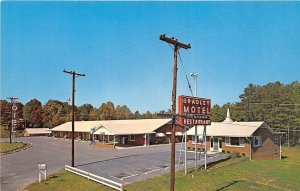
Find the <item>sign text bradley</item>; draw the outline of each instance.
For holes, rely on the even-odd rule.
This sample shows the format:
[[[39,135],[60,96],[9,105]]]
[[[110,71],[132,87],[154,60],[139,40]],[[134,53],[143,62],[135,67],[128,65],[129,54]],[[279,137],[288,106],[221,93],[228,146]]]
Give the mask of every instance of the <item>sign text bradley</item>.
[[[179,114],[184,115],[189,115],[189,116],[181,118],[179,121],[180,124],[191,125],[208,125],[211,123],[210,119],[211,101],[210,99],[187,96],[183,96],[183,95],[178,97],[178,104]]]

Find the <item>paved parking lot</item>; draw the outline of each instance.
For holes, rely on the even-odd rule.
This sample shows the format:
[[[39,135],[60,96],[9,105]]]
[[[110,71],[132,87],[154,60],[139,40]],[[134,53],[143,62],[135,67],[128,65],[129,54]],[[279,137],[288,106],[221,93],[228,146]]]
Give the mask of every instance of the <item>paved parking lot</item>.
[[[150,152],[151,153],[145,152],[141,154],[134,154],[129,156],[119,157],[112,158],[112,159],[96,161],[86,164],[78,165],[77,168],[123,184],[127,184],[146,179],[150,177],[161,175],[170,172],[170,150],[169,150],[159,151],[159,150],[154,153]],[[179,151],[177,151],[176,156],[176,170],[184,170],[184,157],[183,152],[179,164]],[[194,167],[194,153],[189,152],[187,155],[187,163],[188,167]],[[212,155],[208,155],[208,162],[224,159],[225,155],[218,155],[214,154]],[[205,156],[201,155],[199,163],[204,165],[204,157]]]
[[[94,146],[92,148],[88,142],[75,141],[75,166],[80,169],[124,184],[130,183],[163,174],[168,173],[170,169],[170,145],[164,145],[145,147],[141,147],[117,150],[112,150]],[[7,155],[1,156],[1,190],[16,190],[38,180],[38,172],[37,165],[40,163],[46,163],[48,166],[47,174],[51,174],[58,170],[63,168],[65,164],[71,165],[71,141],[45,137],[30,137],[26,138],[18,138],[13,140],[20,141],[30,142],[34,145],[27,150]],[[188,164],[191,168],[193,165],[194,153],[188,153]],[[208,161],[219,160],[222,155],[209,155]],[[176,164],[178,164],[180,143],[176,145]],[[179,167],[179,171],[184,168],[182,161]],[[182,153],[181,161],[185,160]],[[201,157],[200,163],[203,163],[203,157]]]

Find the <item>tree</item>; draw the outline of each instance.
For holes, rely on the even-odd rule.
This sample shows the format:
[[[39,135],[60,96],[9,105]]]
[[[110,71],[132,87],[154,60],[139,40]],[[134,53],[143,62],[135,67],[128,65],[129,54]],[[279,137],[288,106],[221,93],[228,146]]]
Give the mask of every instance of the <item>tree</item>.
[[[234,121],[246,121],[247,114],[245,110],[243,105],[240,103],[238,102],[234,104],[231,104],[230,108],[230,112],[231,116]]]
[[[114,104],[110,101],[106,102],[108,103],[104,103],[100,106],[99,111],[100,119],[103,120],[110,120],[115,119],[115,109]]]
[[[91,121],[100,120],[100,116],[99,111],[97,108],[93,108],[93,110],[92,108],[89,114],[89,119],[87,119]]]
[[[6,101],[7,100],[0,100],[1,114],[1,125],[5,126],[7,130],[11,126],[12,120],[12,105],[11,103]],[[17,121],[16,125],[16,129],[22,129],[24,128],[23,111],[23,104],[19,102],[15,104],[17,106],[17,110],[14,113],[16,114],[15,118]]]
[[[125,105],[122,106],[118,105],[115,110],[116,119],[129,119],[132,115],[132,114],[129,108]]]
[[[91,111],[94,109],[92,105],[90,104],[84,104],[78,107],[78,114],[79,120],[84,121],[88,121],[90,117]]]
[[[1,114],[1,125],[2,125],[8,128],[11,121],[11,103],[10,103],[5,100],[0,100]]]
[[[152,117],[152,115],[150,111],[147,111],[145,115],[146,120],[147,119],[151,119]]]
[[[216,122],[220,122],[224,120],[225,119],[225,115],[224,117],[222,109],[218,104],[215,104],[211,109],[211,118],[210,116],[211,121]]]
[[[43,125],[43,114],[44,114],[41,102],[36,99],[32,99],[24,105],[23,112],[24,120],[26,120],[26,126],[29,127],[42,127]]]
[[[277,82],[267,84],[262,86],[250,84],[245,88],[243,93],[240,97],[241,101],[234,104],[230,104],[231,111],[231,115],[234,120],[241,121],[264,121],[270,126],[274,128],[288,128],[292,129],[295,128],[300,129],[300,85],[298,81],[293,82],[290,84],[283,84],[277,81]]]
[[[136,111],[133,115],[135,119],[141,119],[141,113],[140,115],[139,111]]]
[[[64,102],[64,103],[57,100],[49,100],[44,106],[43,108],[45,117],[43,117],[43,123],[47,125],[47,127],[51,128],[59,125],[68,121],[71,121],[72,111],[71,106],[66,102]],[[75,116],[75,120],[78,120],[78,118],[76,114]],[[77,107],[75,107],[75,112],[77,109]]]

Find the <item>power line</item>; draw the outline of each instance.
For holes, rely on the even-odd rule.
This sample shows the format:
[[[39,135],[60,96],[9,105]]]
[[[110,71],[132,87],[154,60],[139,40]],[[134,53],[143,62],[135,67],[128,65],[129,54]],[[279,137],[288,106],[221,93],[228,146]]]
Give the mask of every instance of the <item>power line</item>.
[[[170,35],[170,33],[175,32],[176,32],[177,36],[179,34],[183,35],[191,31],[187,31],[188,28],[191,28],[195,26],[197,27],[201,27],[203,25],[198,25],[202,22],[206,22],[210,20],[215,20],[221,18],[225,17],[224,16],[229,14],[233,12],[231,10],[229,11],[225,11],[216,15],[215,15],[208,19],[202,19],[194,22],[194,23],[186,25],[186,26],[179,27],[171,30],[171,31],[165,33]],[[247,5],[245,4],[239,8],[239,11],[243,13],[245,12],[242,10],[246,9],[252,5],[250,4]],[[208,27],[203,27],[199,30],[204,30],[208,28],[211,28],[212,22],[208,22],[210,23],[206,26],[210,26]],[[185,30],[182,32],[178,32],[178,30],[183,30],[181,29]],[[240,18],[239,14],[236,18]],[[231,20],[230,20],[231,22],[233,21]],[[235,13],[234,15],[236,15]],[[213,26],[215,26],[214,24]]]
[[[183,70],[184,73],[186,78],[189,89],[191,93],[192,96],[193,94],[193,93],[189,80],[187,76],[187,74],[185,70],[185,68],[183,64],[181,56],[179,50],[178,53],[180,60]]]
[[[209,38],[201,38],[195,41],[192,42],[194,43],[198,43],[200,41],[207,40],[216,39],[222,36],[226,35],[231,34],[231,35],[239,33],[244,32],[246,31],[247,33],[252,32],[254,32],[258,30],[257,28],[253,28],[245,30],[241,28],[243,27],[238,27],[240,28],[234,31],[229,33],[226,31],[223,33],[219,35],[216,35],[212,37],[208,37],[208,36],[209,35],[205,36]],[[263,23],[263,27],[265,27],[271,24],[274,24],[279,22],[280,21],[276,22],[272,21],[272,22]],[[299,15],[295,14],[296,15],[292,15],[289,19],[291,19],[295,17],[299,17]],[[247,24],[243,24],[245,25],[241,25],[243,26],[247,26]]]
[[[131,51],[130,50],[141,47],[139,46],[142,45],[150,45],[156,42],[152,40],[157,38],[151,35],[152,36],[140,42],[138,42],[132,45],[116,51],[118,53],[114,54],[111,54],[110,58],[109,58],[112,62],[112,59],[115,59],[123,56],[126,55],[136,53],[133,51]],[[223,16],[227,15],[232,12],[230,11],[223,11],[225,12],[215,15],[208,19],[201,19],[191,24],[186,25],[181,27],[177,27],[166,32],[166,34],[169,34],[175,32],[181,34],[186,34],[186,29],[185,31],[180,33],[179,31],[183,29],[185,29],[193,27],[197,24],[210,20],[221,18]],[[246,5],[244,6],[243,6],[239,9],[241,10],[245,9],[251,5]],[[202,27],[201,30],[204,30],[212,27]],[[206,26],[210,26],[212,24],[210,23]],[[129,53],[126,53],[126,51],[130,51]],[[235,17],[238,18],[240,17]]]
[[[168,34],[175,32],[183,35],[187,33],[188,32],[200,31],[205,30],[209,28],[211,28],[215,26],[212,22],[208,22],[210,23],[203,27],[199,25],[200,29],[196,26],[202,22],[208,21],[211,20],[219,21],[217,19],[221,18],[233,12],[229,11],[225,11],[225,12],[215,15],[208,19],[202,19],[191,24],[186,25],[181,27],[178,27],[174,29],[172,29],[168,32],[165,33]],[[150,45],[156,42],[152,41],[155,37],[151,37],[144,40],[142,41],[144,42],[140,42],[133,44],[133,45],[117,51],[119,53],[110,55],[111,62],[113,58],[114,59],[121,57],[125,55],[136,53],[133,51],[128,52],[130,53],[126,53],[126,51],[140,47],[140,45]],[[229,17],[233,17],[233,19],[228,19],[227,18],[228,22],[233,22],[233,20],[241,18],[240,14],[235,14]],[[212,37],[206,38],[204,38],[204,40],[211,39],[215,39],[222,36],[226,35],[227,33],[223,34]],[[177,32],[183,29],[187,29],[193,27],[197,29],[190,31],[185,30],[182,32]],[[242,10],[246,9],[252,5],[250,3],[246,5],[239,9]],[[234,34],[239,32],[243,32],[243,30],[239,29],[232,34]],[[267,8],[268,9],[275,6],[276,5],[272,5]],[[245,12],[243,11],[239,11],[243,13]],[[196,40],[192,43],[197,42]],[[246,31],[249,32],[249,30]]]

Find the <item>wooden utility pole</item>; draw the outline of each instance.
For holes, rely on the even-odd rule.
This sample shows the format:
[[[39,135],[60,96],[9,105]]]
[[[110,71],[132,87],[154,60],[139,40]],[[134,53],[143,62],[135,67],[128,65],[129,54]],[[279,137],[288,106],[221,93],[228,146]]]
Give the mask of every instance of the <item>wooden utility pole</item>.
[[[81,74],[77,73],[74,71],[68,71],[64,70],[63,72],[67,73],[72,75],[72,167],[74,167],[74,120],[75,108],[74,104],[75,106],[75,77],[78,76],[85,76],[85,74]]]
[[[174,37],[170,38],[166,37],[164,33],[163,35],[160,35],[160,40],[167,42],[168,44],[172,44],[174,47],[174,57],[173,76],[173,80],[172,99],[172,125],[171,144],[171,169],[170,175],[171,173],[170,180],[170,191],[174,191],[175,177],[175,131],[176,111],[176,99],[177,79],[177,69],[178,71],[177,64],[177,58],[178,50],[181,48],[187,49],[191,48],[190,44],[184,44],[180,42],[176,39]]]

